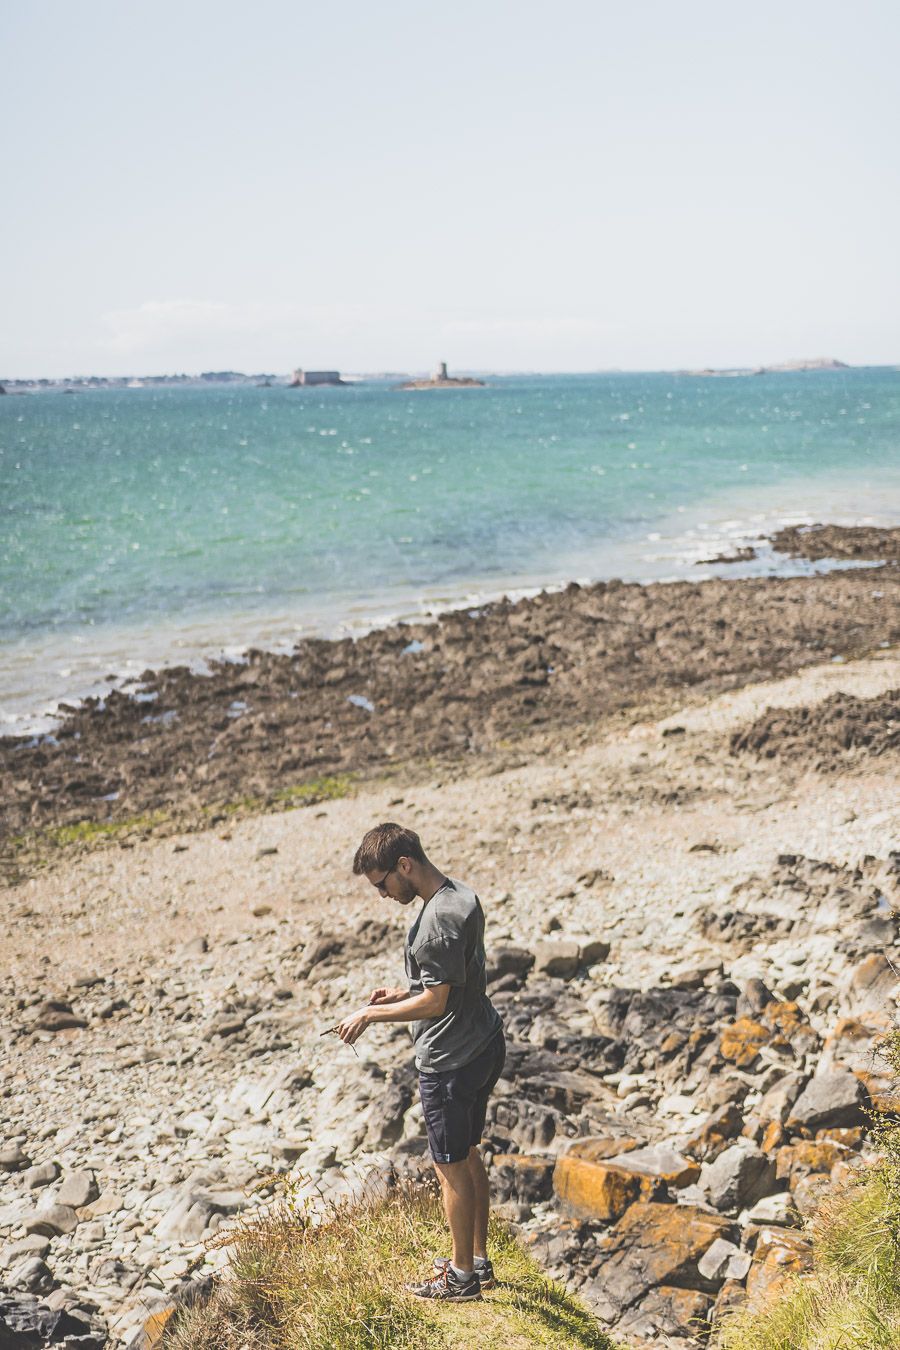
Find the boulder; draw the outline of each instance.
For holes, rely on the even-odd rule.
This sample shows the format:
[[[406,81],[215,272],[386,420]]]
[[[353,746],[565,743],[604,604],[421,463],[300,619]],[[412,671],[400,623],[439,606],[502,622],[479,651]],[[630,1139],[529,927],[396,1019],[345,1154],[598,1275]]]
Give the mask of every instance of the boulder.
[[[780,1078],[766,1091],[753,1114],[765,1125],[774,1122],[783,1123],[787,1118],[791,1108],[807,1084],[808,1076],[796,1071],[790,1071]]]
[[[841,1018],[827,1038],[817,1068],[818,1074],[837,1068],[849,1068],[860,1080],[868,1093],[873,1106],[884,1111],[895,1111],[897,1107],[897,1088],[896,1081],[886,1062],[879,1053],[878,1044],[890,1026],[884,1015],[868,1014],[865,1021],[858,1017]]]
[[[50,1248],[51,1242],[47,1236],[38,1234],[29,1234],[24,1238],[10,1244],[0,1251],[0,1267],[9,1268],[30,1257],[45,1257]]]
[[[779,1192],[765,1197],[741,1215],[741,1220],[747,1223],[767,1225],[774,1224],[789,1226],[796,1225],[800,1218],[795,1208],[791,1194],[787,1192]]]
[[[618,1137],[603,1135],[581,1137],[572,1143],[567,1150],[588,1161],[602,1161],[628,1153],[638,1147],[638,1141],[626,1135]]]
[[[801,1178],[814,1173],[830,1173],[836,1163],[852,1156],[849,1149],[834,1141],[800,1141],[780,1147],[775,1154],[777,1180],[792,1189]]]
[[[513,945],[495,946],[490,952],[486,975],[488,983],[509,975],[521,977],[526,975],[535,963],[535,956],[525,948]]]
[[[699,1272],[707,1280],[718,1285],[728,1279],[743,1279],[749,1270],[752,1258],[750,1254],[741,1250],[739,1246],[723,1238],[717,1238],[703,1255],[698,1263]]]
[[[614,1320],[645,1297],[651,1290],[666,1286],[712,1293],[716,1286],[698,1271],[698,1262],[717,1237],[732,1238],[737,1234],[734,1225],[723,1217],[709,1214],[693,1206],[646,1202],[633,1203],[609,1232],[597,1242],[598,1278],[592,1289],[592,1302],[608,1322]]]
[[[60,1204],[71,1206],[74,1210],[90,1204],[99,1197],[100,1191],[92,1172],[85,1171],[74,1171],[67,1174],[58,1190],[57,1199]]]
[[[786,1123],[788,1129],[793,1132],[810,1131],[829,1126],[853,1126],[859,1124],[864,1117],[865,1091],[859,1080],[850,1070],[836,1069],[817,1075],[810,1080],[792,1107]]]
[[[664,1191],[664,1186],[653,1177],[605,1162],[592,1162],[579,1157],[571,1151],[558,1159],[553,1174],[553,1188],[560,1203],[564,1209],[578,1216],[605,1223],[612,1222],[621,1217],[636,1200],[653,1198]]]
[[[768,1301],[774,1289],[788,1277],[808,1271],[812,1265],[811,1243],[799,1235],[784,1230],[764,1228],[758,1235],[752,1263],[746,1281],[747,1296],[752,1306],[759,1307]]]
[[[52,1202],[38,1210],[24,1222],[25,1232],[52,1237],[73,1232],[78,1224],[78,1218],[72,1206]]]
[[[729,1314],[742,1307],[746,1300],[746,1290],[743,1280],[726,1279],[717,1295],[709,1316],[710,1323],[715,1326]]]
[[[700,1184],[709,1196],[709,1201],[717,1210],[733,1212],[752,1205],[775,1188],[775,1167],[773,1159],[751,1144],[742,1142],[728,1147],[711,1164],[704,1164]]]
[[[610,943],[604,939],[595,938],[580,940],[579,960],[581,965],[587,967],[604,961],[608,958],[611,947]]]
[[[659,1343],[657,1338],[662,1336],[666,1345],[697,1344],[696,1339],[707,1327],[709,1313],[712,1301],[709,1295],[702,1292],[673,1286],[661,1285],[648,1293],[635,1308],[628,1310],[616,1326],[616,1333],[638,1338],[642,1342]]]
[[[873,1013],[883,1012],[888,1001],[896,998],[898,991],[898,979],[892,966],[883,953],[877,952],[866,956],[854,970],[850,979],[845,1002],[848,1011],[857,1016]]]
[[[578,972],[580,961],[579,943],[566,939],[549,939],[535,943],[534,960],[536,972],[551,977],[570,979]]]
[[[35,1293],[47,1293],[54,1287],[52,1272],[41,1258],[36,1256],[27,1256],[10,1270],[5,1278],[8,1289],[25,1291]]]
[[[655,1144],[646,1147],[629,1150],[626,1154],[612,1156],[609,1161],[611,1165],[657,1179],[676,1189],[692,1184],[700,1177],[701,1167],[666,1144]],[[570,1152],[579,1152],[579,1144],[574,1144]]]
[[[798,1059],[818,1048],[819,1039],[804,1013],[796,1002],[773,1000],[767,1004],[755,1018],[744,1016],[724,1028],[721,1034],[719,1047],[722,1058],[741,1069],[749,1070],[755,1066],[764,1048],[790,1059]]]
[[[733,1102],[729,1102],[709,1115],[685,1145],[685,1152],[698,1159],[711,1161],[722,1152],[728,1141],[740,1135],[743,1125],[743,1117],[739,1106]]]
[[[0,1171],[7,1172],[12,1172],[28,1168],[31,1161],[18,1143],[0,1148]]]
[[[736,1011],[739,1017],[754,1017],[759,1015],[769,1003],[773,1001],[774,996],[762,980],[758,978],[751,978],[743,988],[737,1002]]]
[[[59,1168],[55,1162],[50,1161],[32,1166],[26,1169],[23,1175],[23,1179],[27,1188],[31,1190],[37,1189],[52,1183],[59,1176]]]
[[[530,1205],[552,1199],[553,1187],[554,1159],[548,1157],[525,1154],[496,1154],[493,1159],[490,1174],[492,1195],[501,1203],[513,1201]]]
[[[49,999],[45,1001],[39,1008],[33,1025],[36,1029],[54,1033],[63,1030],[75,1028],[84,1028],[88,1025],[85,1019],[74,1013],[71,1004],[60,1000]]]
[[[0,1294],[0,1345],[6,1350],[29,1350],[33,1347],[52,1345],[81,1350],[102,1350],[107,1343],[106,1334],[98,1324],[73,1308],[55,1308],[50,1306],[51,1299],[43,1303],[31,1297],[16,1297]]]

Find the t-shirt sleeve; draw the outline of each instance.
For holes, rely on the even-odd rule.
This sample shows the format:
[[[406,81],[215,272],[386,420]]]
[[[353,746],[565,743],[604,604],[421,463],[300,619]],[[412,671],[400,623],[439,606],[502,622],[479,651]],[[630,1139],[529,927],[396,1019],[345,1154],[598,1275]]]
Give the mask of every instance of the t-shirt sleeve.
[[[424,942],[415,949],[414,955],[419,967],[422,982],[425,987],[445,984],[464,986],[466,981],[465,944],[463,933],[458,936],[433,938]]]

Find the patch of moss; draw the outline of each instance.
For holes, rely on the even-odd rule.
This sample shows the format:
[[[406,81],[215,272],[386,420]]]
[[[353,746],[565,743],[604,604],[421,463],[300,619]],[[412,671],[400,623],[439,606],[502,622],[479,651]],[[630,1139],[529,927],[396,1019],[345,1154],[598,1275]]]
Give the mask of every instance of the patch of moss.
[[[64,847],[79,843],[93,843],[105,839],[118,838],[136,831],[149,831],[166,822],[169,818],[165,812],[157,811],[142,815],[111,821],[84,820],[68,825],[53,827],[42,832],[39,837],[53,846]]]
[[[278,790],[274,795],[275,801],[286,802],[296,805],[308,805],[327,800],[336,800],[348,796],[352,787],[352,778],[348,775],[334,775],[332,776],[322,776],[305,783]]]

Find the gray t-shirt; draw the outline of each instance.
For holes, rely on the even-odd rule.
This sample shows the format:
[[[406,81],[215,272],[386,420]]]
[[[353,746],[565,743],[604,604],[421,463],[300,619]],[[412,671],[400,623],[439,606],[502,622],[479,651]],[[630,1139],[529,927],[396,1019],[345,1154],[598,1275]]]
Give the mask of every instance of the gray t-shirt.
[[[501,1028],[501,1019],[485,993],[484,914],[477,895],[465,884],[449,879],[425,904],[409,932],[405,949],[405,965],[411,993],[420,993],[426,987],[444,984],[451,985],[444,1015],[412,1023],[416,1068],[426,1071],[445,1071],[460,1068],[477,1057]]]

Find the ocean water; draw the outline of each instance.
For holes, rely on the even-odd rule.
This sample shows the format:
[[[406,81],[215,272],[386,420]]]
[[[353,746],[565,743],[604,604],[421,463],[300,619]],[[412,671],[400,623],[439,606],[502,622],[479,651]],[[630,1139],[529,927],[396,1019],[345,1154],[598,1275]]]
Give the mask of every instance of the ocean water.
[[[890,368],[731,378],[649,374],[502,377],[483,389],[400,392],[379,380],[333,389],[239,386],[46,392],[0,398],[0,732],[44,727],[58,702],[106,687],[106,676],[133,676],[149,665],[237,654],[249,644],[284,648],[308,633],[332,635],[574,579],[667,579],[809,570],[762,549],[753,564],[698,566],[698,562],[790,522],[896,523],[900,514],[900,373]]]

